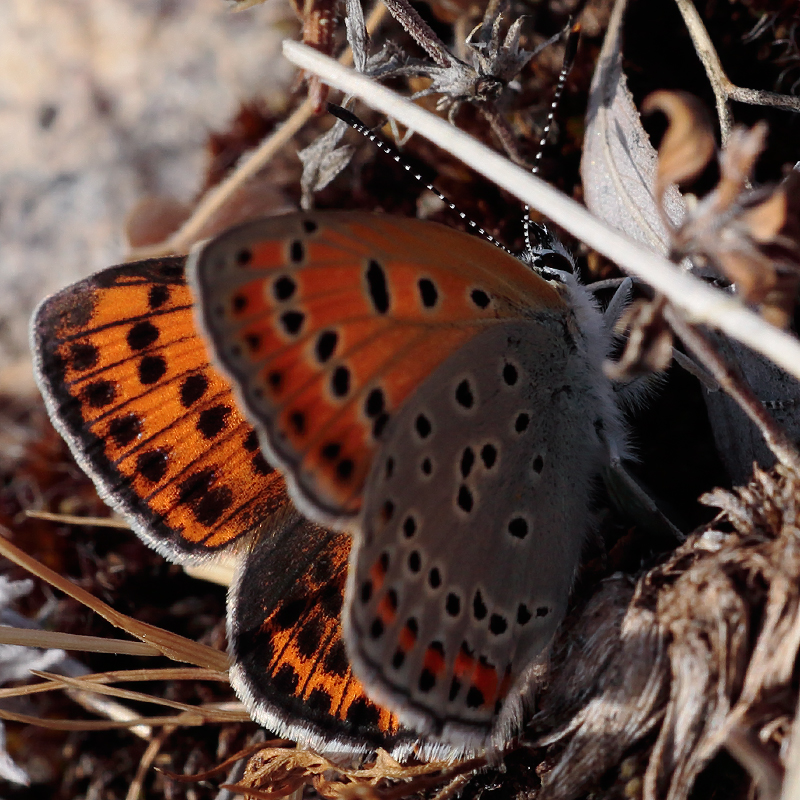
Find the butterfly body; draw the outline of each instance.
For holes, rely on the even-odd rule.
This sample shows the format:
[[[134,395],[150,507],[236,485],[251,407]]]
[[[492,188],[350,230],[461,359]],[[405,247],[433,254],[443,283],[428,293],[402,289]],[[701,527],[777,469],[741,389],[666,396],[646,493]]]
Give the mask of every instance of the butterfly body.
[[[146,541],[182,564],[234,546],[241,561],[228,612],[232,684],[258,723],[320,750],[363,751],[382,745],[395,753],[454,756],[502,746],[517,732],[530,680],[562,618],[590,519],[591,484],[600,468],[625,454],[624,427],[613,386],[601,370],[613,336],[593,300],[569,273],[546,281],[529,265],[486,242],[432,223],[359,213],[310,213],[254,221],[228,231],[196,249],[188,259],[168,259],[110,268],[46,300],[37,311],[31,332],[38,379],[52,418],[101,492]],[[564,261],[564,250],[551,242],[533,256]]]

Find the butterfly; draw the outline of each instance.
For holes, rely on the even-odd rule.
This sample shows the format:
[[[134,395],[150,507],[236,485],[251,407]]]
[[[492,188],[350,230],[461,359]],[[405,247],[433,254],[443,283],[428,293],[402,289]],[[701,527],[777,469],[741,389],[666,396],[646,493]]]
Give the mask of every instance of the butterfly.
[[[43,302],[34,318],[32,334],[38,380],[52,419],[109,504],[126,516],[141,537],[170,559],[184,564],[235,547],[241,560],[228,611],[232,684],[256,721],[320,750],[361,751],[382,745],[397,754],[460,755],[503,746],[518,731],[536,671],[563,616],[588,528],[593,483],[601,468],[627,455],[625,426],[616,388],[601,368],[613,342],[612,327],[573,273],[571,256],[544,228],[528,258],[518,259],[488,242],[431,222],[352,212],[297,213],[242,224],[197,247],[190,256],[112,267]]]

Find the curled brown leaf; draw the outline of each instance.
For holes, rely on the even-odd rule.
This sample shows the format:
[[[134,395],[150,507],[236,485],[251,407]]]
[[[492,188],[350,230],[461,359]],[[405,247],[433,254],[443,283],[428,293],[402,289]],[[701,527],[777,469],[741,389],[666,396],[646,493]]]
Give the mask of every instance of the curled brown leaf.
[[[651,301],[640,300],[633,303],[620,318],[616,328],[619,333],[628,332],[626,346],[618,362],[606,364],[605,370],[608,376],[615,380],[624,381],[639,375],[662,371],[668,368],[672,360],[672,352],[673,338],[671,330],[663,315],[666,300],[662,297],[658,297]]]
[[[734,284],[738,293],[749,304],[758,308],[769,321],[781,327],[787,326],[792,316],[796,291],[800,282],[800,212],[795,196],[800,174],[794,171],[778,186],[750,189],[750,183],[755,164],[765,145],[767,130],[765,123],[758,123],[750,129],[738,127],[732,131],[727,147],[719,154],[720,178],[717,186],[688,212],[683,222],[674,232],[672,240],[672,258],[677,261],[689,256],[706,260],[723,276]],[[682,172],[679,161],[689,158],[692,135],[687,106],[677,113],[679,128],[672,124],[659,153],[658,192],[664,192],[664,180],[677,180],[679,175],[693,172],[689,166]],[[667,105],[683,107],[671,93],[656,93],[667,97]],[[649,105],[664,110],[664,97],[654,104],[651,95]],[[674,127],[675,143],[668,145]]]
[[[716,147],[711,122],[705,108],[698,98],[685,92],[658,91],[649,95],[642,104],[642,111],[647,114],[660,111],[668,117],[669,125],[658,151],[658,166],[655,188],[656,199],[661,206],[666,190],[671,184],[680,184],[694,180],[707,166],[715,151]]]

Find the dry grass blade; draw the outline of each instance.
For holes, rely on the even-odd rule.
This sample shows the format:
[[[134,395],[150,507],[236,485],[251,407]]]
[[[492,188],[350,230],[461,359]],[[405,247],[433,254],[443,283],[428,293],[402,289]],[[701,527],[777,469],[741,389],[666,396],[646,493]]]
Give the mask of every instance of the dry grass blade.
[[[153,737],[141,758],[135,775],[130,785],[126,796],[126,800],[136,800],[142,795],[142,791],[146,775],[161,750],[166,739],[175,730],[170,725],[163,729],[154,737]]]
[[[228,658],[226,654],[176,635],[162,629],[138,621],[117,611],[32,558],[16,547],[6,537],[10,534],[7,530],[0,528],[0,554],[83,604],[97,613],[113,625],[124,630],[133,636],[153,646],[160,653],[174,660],[222,672],[227,671],[228,665]]]
[[[160,771],[165,775],[171,779],[183,783],[194,783],[200,781],[204,781],[219,774],[240,760],[247,758],[266,748],[275,747],[294,747],[293,743],[287,740],[275,739],[268,742],[259,742],[234,754],[225,760],[219,763],[209,770],[199,773],[188,775],[173,773],[163,769]]]
[[[214,721],[214,710],[199,707],[194,711],[168,716],[142,716],[129,720],[107,721],[81,720],[52,720],[8,711],[0,709],[0,719],[17,722],[45,729],[65,731],[97,731],[125,729],[143,725],[154,727],[168,725],[183,727],[202,726]],[[249,721],[249,716],[243,713],[240,721]]]
[[[94,682],[87,688],[85,680],[36,671],[31,671],[35,676],[44,678],[63,688],[70,688],[84,691],[88,688],[95,693],[128,700],[149,703],[189,713],[198,713],[200,707],[193,705],[170,700],[140,692],[109,686]],[[244,721],[250,718],[242,711],[229,711],[213,706],[207,706],[202,709],[212,711],[216,722]]]
[[[82,516],[43,511],[27,510],[25,512],[26,517],[67,524],[112,528],[126,530],[130,530],[130,526],[122,520],[116,519],[113,517],[96,517]]]
[[[36,629],[18,628],[3,626],[0,630],[0,644],[45,648],[57,648],[76,651],[109,653],[142,656],[156,656],[161,655],[161,650],[155,646],[142,642],[137,642],[107,638],[55,632]]]

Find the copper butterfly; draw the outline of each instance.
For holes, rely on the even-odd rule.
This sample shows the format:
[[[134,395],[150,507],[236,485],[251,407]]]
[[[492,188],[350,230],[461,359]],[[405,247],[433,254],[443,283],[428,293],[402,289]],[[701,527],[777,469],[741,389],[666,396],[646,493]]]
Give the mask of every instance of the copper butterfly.
[[[239,575],[228,602],[232,684],[254,718],[276,732],[323,750],[365,751],[381,744],[397,754],[457,755],[503,746],[518,731],[535,669],[561,621],[588,528],[593,482],[601,468],[626,456],[625,427],[615,386],[601,368],[613,341],[612,327],[574,274],[568,252],[542,228],[534,251],[520,260],[485,241],[431,222],[352,212],[298,213],[249,222],[196,247],[187,262],[178,258],[113,267],[43,302],[32,325],[39,383],[55,423],[107,501],[129,519],[137,533],[171,560],[183,562],[200,559],[231,545],[241,547]]]

